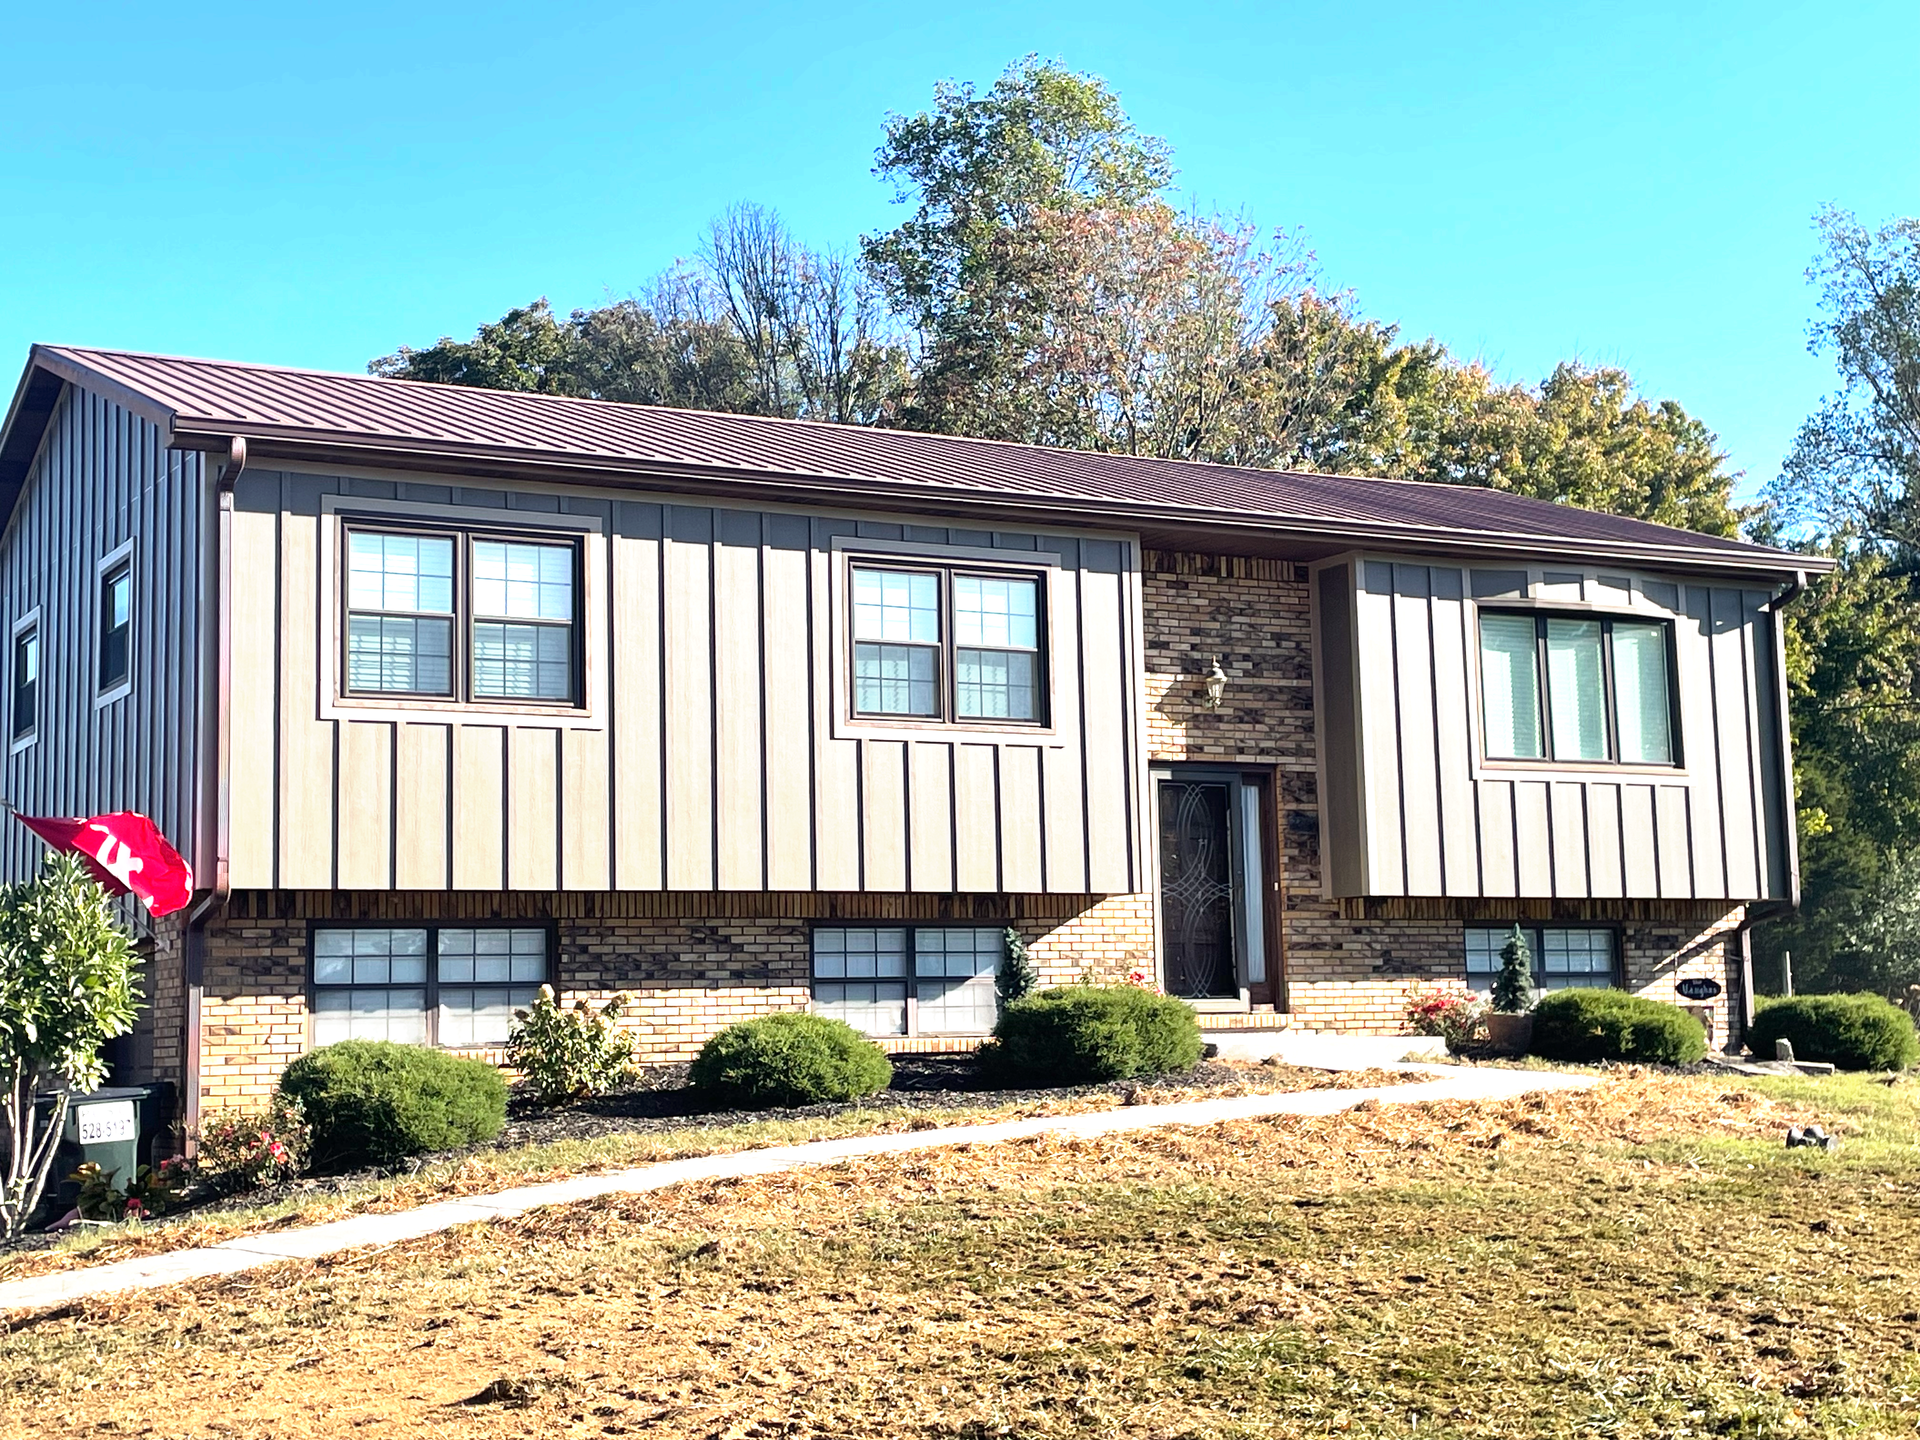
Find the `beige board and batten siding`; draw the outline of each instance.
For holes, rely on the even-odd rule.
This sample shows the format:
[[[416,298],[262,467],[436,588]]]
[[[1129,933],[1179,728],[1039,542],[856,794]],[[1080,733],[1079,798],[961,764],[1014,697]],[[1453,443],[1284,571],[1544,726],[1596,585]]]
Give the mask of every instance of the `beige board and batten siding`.
[[[1315,567],[1314,595],[1326,887],[1335,896],[1402,896],[1755,900],[1788,898],[1791,891],[1790,807],[1781,747],[1770,591],[1728,582],[1562,566],[1450,566],[1390,558],[1348,557]],[[1579,767],[1486,762],[1482,757],[1476,614],[1480,604],[1552,607],[1670,621],[1672,625],[1680,763],[1672,767]]]
[[[201,541],[206,521],[203,459],[199,454],[168,451],[158,427],[97,394],[68,384],[53,415],[0,546],[0,595],[4,595],[7,649],[0,684],[0,744],[7,744],[6,802],[25,815],[84,816],[126,809],[145,813],[201,871],[209,864],[196,821],[195,766],[200,747]],[[130,683],[103,694],[99,685],[98,651],[103,561],[123,552],[131,562]],[[32,741],[12,744],[12,641],[22,620],[36,614],[39,628],[38,724]],[[37,872],[45,847],[22,826],[0,826],[5,877],[20,880]]]
[[[332,889],[1129,893],[1142,887],[1138,547],[1129,537],[984,532],[916,523],[560,491],[256,470],[241,477],[236,509],[233,882],[236,888]],[[337,619],[327,593],[341,516],[433,516],[570,529],[586,537],[588,706],[566,719],[476,711],[356,716],[333,694]],[[1001,563],[1044,565],[1051,593],[1052,722],[1044,732],[859,728],[837,711],[836,669],[848,663],[835,600],[836,570],[869,545],[881,557],[994,555]]]

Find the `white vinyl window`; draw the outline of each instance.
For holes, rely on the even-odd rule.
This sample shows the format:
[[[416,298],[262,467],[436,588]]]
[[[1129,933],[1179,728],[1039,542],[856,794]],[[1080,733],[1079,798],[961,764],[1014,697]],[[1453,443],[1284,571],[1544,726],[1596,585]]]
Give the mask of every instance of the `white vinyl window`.
[[[374,1039],[457,1047],[499,1046],[509,1037],[514,1009],[531,1005],[549,972],[549,934],[545,929],[529,927],[327,927],[313,933],[313,1042],[319,1046],[347,1039]]]
[[[1545,991],[1573,988],[1611,988],[1618,980],[1617,933],[1611,928],[1567,926],[1521,926],[1533,959],[1533,978],[1536,988]],[[1512,926],[1466,928],[1466,967],[1469,986],[1481,994],[1489,993],[1502,964],[1502,953],[1512,933]]]
[[[1001,928],[918,926],[914,927],[824,927],[813,931],[813,1008],[816,1013],[839,1019],[870,1035],[975,1035],[990,1032],[997,1017],[996,979],[1004,945]]]
[[[346,531],[345,689],[348,694],[552,704],[577,704],[579,689],[577,650],[579,546],[573,541],[538,541],[470,534],[351,528]]]
[[[981,574],[959,569],[856,565],[851,570],[852,711],[859,717],[888,716],[931,721],[1042,723],[1045,718],[1040,579],[1036,576]]]
[[[1483,611],[1480,616],[1480,671],[1484,753],[1488,759],[1668,765],[1676,762],[1670,656],[1670,627],[1666,622],[1539,613]]]

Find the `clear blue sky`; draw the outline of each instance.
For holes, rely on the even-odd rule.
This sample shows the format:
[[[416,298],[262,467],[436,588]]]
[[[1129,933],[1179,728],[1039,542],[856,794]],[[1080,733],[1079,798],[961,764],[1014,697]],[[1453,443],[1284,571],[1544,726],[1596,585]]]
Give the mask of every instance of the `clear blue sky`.
[[[359,370],[373,355],[459,333],[543,293],[561,310],[632,289],[692,245],[706,219],[737,198],[772,204],[811,242],[847,241],[899,213],[869,167],[886,112],[924,108],[937,78],[990,79],[1029,50],[1104,76],[1142,128],[1171,140],[1188,198],[1308,232],[1330,280],[1356,290],[1365,309],[1530,380],[1567,355],[1628,365],[1651,393],[1674,396],[1718,431],[1753,488],[1767,481],[1830,372],[1804,351],[1811,212],[1831,199],[1873,218],[1920,212],[1920,6],[1910,0],[1804,3],[1380,3],[873,5],[388,4],[17,7],[0,16],[0,355],[10,369],[36,339]]]

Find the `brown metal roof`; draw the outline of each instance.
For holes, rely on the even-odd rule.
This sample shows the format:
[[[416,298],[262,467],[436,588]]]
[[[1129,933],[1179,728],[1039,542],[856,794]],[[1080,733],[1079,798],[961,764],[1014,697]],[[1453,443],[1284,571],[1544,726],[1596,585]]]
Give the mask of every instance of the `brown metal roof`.
[[[319,457],[388,468],[592,479],[599,484],[668,479],[759,496],[834,492],[844,502],[885,502],[909,509],[1076,521],[1139,529],[1157,544],[1198,532],[1289,537],[1327,547],[1408,542],[1453,550],[1546,552],[1782,572],[1822,567],[1807,556],[1474,487],[1319,475],[1075,451],[884,429],[691,411],[228,362],[71,347],[35,346],[0,451],[0,503],[9,506],[30,455],[12,430],[47,410],[44,379],[54,375],[101,391],[158,423],[177,447],[224,449],[230,436],[244,435],[256,459]]]

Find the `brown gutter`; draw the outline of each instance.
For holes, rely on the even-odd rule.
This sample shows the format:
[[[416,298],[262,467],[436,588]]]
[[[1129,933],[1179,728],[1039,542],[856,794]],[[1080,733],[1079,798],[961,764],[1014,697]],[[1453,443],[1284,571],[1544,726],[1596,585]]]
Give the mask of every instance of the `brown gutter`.
[[[213,764],[211,777],[202,769],[203,783],[210,783],[214,829],[212,882],[190,911],[185,934],[182,1121],[184,1146],[189,1154],[199,1125],[201,1020],[207,924],[225,909],[230,893],[229,843],[231,815],[230,712],[232,665],[232,538],[235,486],[247,463],[247,441],[237,436],[228,440],[227,457],[216,478],[216,550],[213,568],[216,684],[213,717]]]
[[[1776,741],[1779,751],[1783,800],[1784,844],[1788,858],[1789,910],[1798,911],[1801,894],[1801,875],[1797,843],[1796,796],[1792,764],[1792,750],[1789,711],[1789,685],[1786,666],[1782,612],[1806,589],[1806,573],[1802,571],[1795,574],[1781,593],[1768,602],[1766,607],[1772,617],[1774,682],[1776,689]]]

